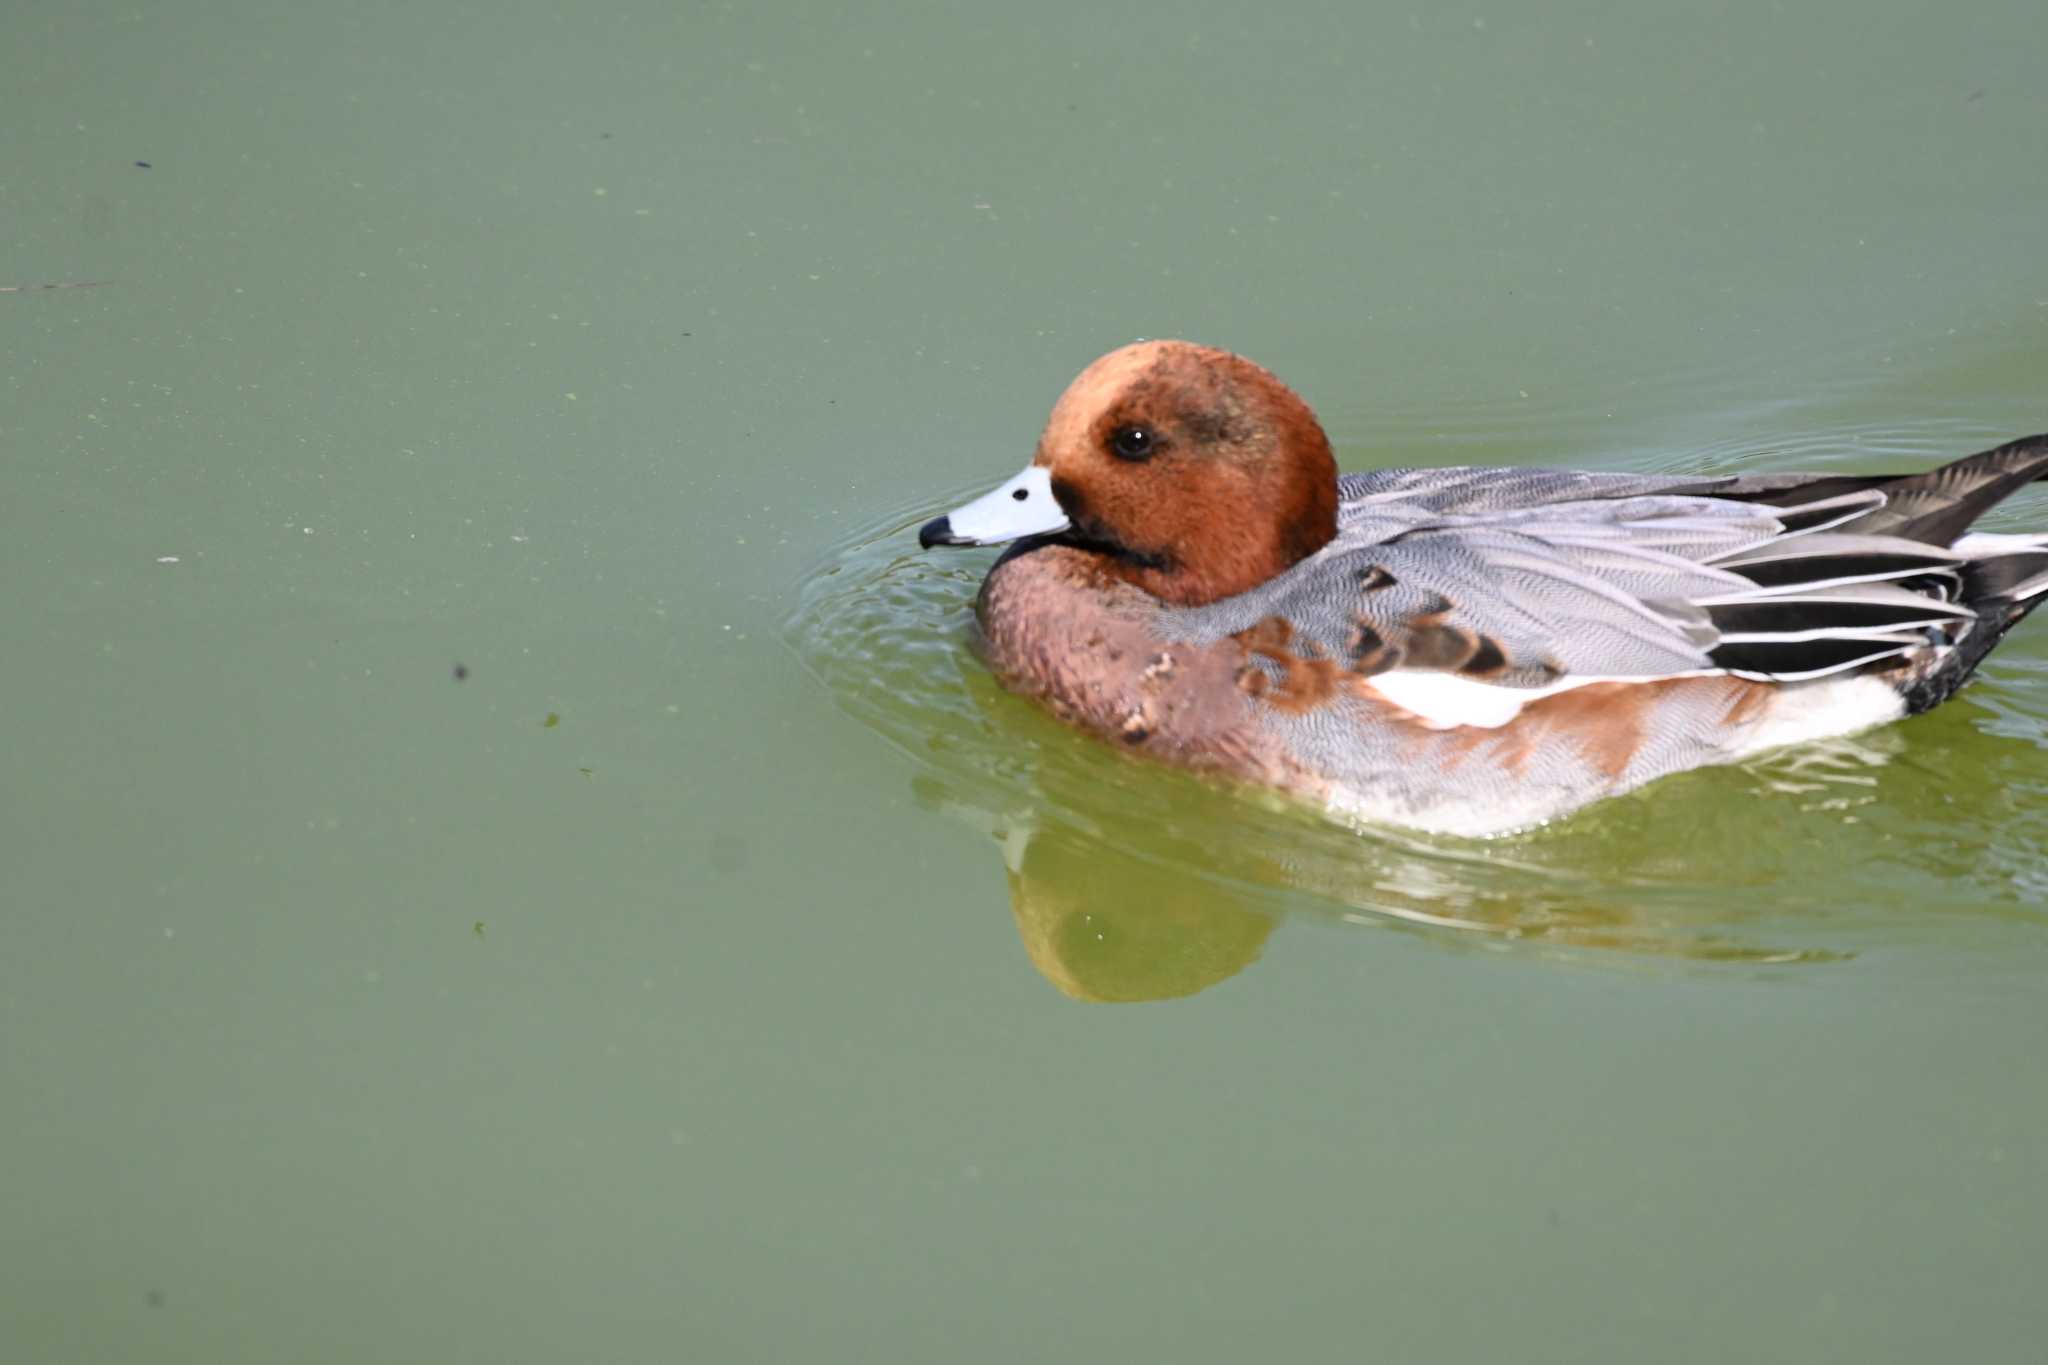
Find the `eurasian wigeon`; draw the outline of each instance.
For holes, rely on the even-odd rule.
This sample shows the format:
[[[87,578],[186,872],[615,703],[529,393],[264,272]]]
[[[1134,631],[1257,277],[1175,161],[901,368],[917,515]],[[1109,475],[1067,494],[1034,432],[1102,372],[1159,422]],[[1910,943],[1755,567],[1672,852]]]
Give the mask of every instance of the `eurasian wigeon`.
[[[1017,543],[990,568],[975,605],[986,659],[999,680],[1088,732],[1160,759],[1291,791],[1358,818],[1477,836],[1529,827],[1679,770],[1735,760],[1769,747],[1849,733],[1937,706],[2048,590],[2048,536],[1967,533],[1986,510],[2048,471],[2048,436],[2032,436],[1918,475],[1766,474],[1708,477],[1483,467],[1395,469],[1339,476],[1327,437],[1304,400],[1248,359],[1183,341],[1147,341],[1114,350],[1083,370],[1057,402],[1027,470],[920,530],[921,546]]]

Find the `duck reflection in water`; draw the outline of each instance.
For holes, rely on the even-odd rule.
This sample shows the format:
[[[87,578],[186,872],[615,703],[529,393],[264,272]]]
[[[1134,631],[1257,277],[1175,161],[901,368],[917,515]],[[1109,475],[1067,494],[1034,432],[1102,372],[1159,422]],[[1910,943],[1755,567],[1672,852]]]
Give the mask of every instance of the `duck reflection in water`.
[[[1471,847],[1333,827],[1276,801],[1247,826],[1244,792],[1213,789],[1196,779],[1164,778],[1186,802],[1180,819],[1145,818],[1142,845],[1104,808],[1101,773],[1041,771],[1022,787],[1034,798],[1028,807],[997,812],[988,786],[922,774],[911,782],[918,803],[980,828],[998,844],[1018,935],[1033,966],[1056,988],[1075,1000],[1103,1003],[1173,1000],[1194,995],[1238,974],[1259,959],[1283,919],[1306,920],[1301,932],[1389,928],[1426,936],[1443,948],[1541,955],[1570,961],[1781,964],[1835,961],[1841,955],[1821,948],[1745,942],[1735,935],[1744,911],[1674,896],[1658,869],[1642,867],[1637,896],[1609,869],[1598,879],[1545,857],[1545,850],[1490,844]],[[1816,773],[1810,753],[1801,772],[1818,791],[1862,793],[1885,753],[1846,741],[1830,771]]]

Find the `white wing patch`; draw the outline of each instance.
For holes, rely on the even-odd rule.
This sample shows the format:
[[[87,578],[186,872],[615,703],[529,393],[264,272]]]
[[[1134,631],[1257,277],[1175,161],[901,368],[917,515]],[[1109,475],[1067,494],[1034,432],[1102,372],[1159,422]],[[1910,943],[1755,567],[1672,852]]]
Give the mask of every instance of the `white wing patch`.
[[[1729,758],[1790,744],[1858,732],[1902,717],[1905,711],[1904,698],[1890,683],[1864,675],[1821,678],[1778,688],[1766,717],[1745,732]],[[1408,712],[1429,729],[1475,728],[1498,729],[1513,721],[1529,703],[1586,685],[1605,682],[1648,683],[1664,679],[1581,677],[1534,688],[1503,687],[1441,672],[1395,670],[1368,678],[1365,683],[1384,700]],[[1672,678],[1715,676],[1719,669],[1667,675]]]
[[[1398,669],[1369,676],[1364,683],[1382,699],[1417,718],[1428,729],[1476,728],[1493,730],[1509,724],[1532,702],[1586,685],[1609,682],[1646,683],[1672,678],[1713,676],[1722,670],[1709,669],[1647,677],[1573,676],[1539,687],[1510,687],[1481,682],[1452,673],[1407,669]]]

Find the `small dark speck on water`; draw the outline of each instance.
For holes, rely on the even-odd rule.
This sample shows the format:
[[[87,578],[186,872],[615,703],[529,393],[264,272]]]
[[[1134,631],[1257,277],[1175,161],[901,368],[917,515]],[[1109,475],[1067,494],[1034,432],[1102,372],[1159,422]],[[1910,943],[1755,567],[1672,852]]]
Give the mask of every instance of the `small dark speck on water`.
[[[136,167],[144,169],[152,169],[151,162],[138,160],[133,163]]]
[[[486,925],[484,921],[480,920],[474,922],[473,927],[473,934],[481,941],[485,936]]]
[[[543,728],[554,728],[558,726],[560,719],[559,714],[552,712],[548,712],[543,722]]]
[[[1973,103],[1983,98],[1986,93],[1986,89],[1978,89],[1966,97],[1966,103]]]
[[[599,136],[601,140],[609,140],[613,135],[608,132],[601,132]]]
[[[161,1308],[166,1305],[167,1299],[165,1292],[159,1289],[151,1289],[146,1294],[146,1302],[150,1308]]]
[[[465,664],[458,662],[454,665],[453,672],[454,681],[460,682],[465,681],[469,675],[469,670]]]
[[[584,775],[588,779],[593,775],[594,769],[587,767],[579,767],[578,771]]]

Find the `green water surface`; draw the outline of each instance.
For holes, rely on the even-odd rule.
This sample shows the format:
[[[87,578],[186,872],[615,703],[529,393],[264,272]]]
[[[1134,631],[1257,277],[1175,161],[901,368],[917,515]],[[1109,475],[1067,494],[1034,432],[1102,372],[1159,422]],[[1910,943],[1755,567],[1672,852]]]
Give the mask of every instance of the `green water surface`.
[[[915,524],[1019,468],[1066,379],[1132,337],[1186,335],[1258,358],[1317,405],[1344,466],[1529,461],[1612,469],[1914,469],[2048,426],[2048,12],[2038,3],[1397,5],[253,5],[15,5],[0,67],[0,699],[11,726],[0,808],[0,1362],[2040,1361],[2048,1312],[2048,622],[2031,622],[1940,712],[1851,741],[1673,779],[1540,832],[1481,844],[1347,828],[1098,749],[992,685],[967,645],[968,604],[989,553],[919,554]],[[2019,503],[1993,524],[2048,529],[2048,507]]]

